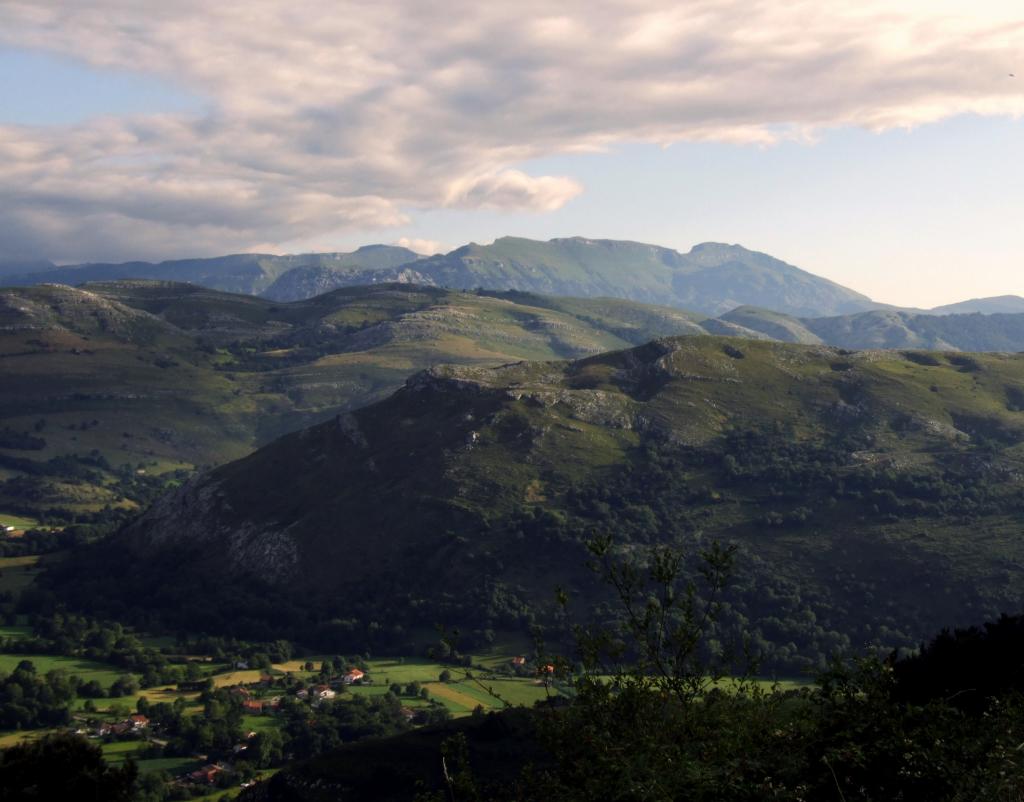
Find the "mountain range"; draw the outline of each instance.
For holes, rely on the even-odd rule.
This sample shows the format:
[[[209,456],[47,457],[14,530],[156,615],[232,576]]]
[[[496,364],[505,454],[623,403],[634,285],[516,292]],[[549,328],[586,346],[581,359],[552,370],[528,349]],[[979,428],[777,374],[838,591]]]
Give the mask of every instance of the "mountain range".
[[[422,257],[405,248],[380,245],[366,246],[353,252],[277,256],[261,254],[243,254],[207,259],[190,259],[158,263],[90,264],[56,267],[44,262],[0,265],[0,283],[10,286],[49,283],[78,284],[116,279],[141,278],[189,282],[219,290],[259,295],[278,301],[301,300],[339,287],[386,282],[399,282],[459,289],[513,290],[580,297],[607,296],[667,305],[715,316],[738,306],[754,304],[799,316],[822,316],[852,313],[880,307],[865,296],[764,254],[735,245],[704,243],[683,254],[675,250],[642,243],[572,237],[545,242],[506,236],[488,245],[469,244],[443,255]],[[999,311],[1007,311],[1005,302],[997,305]]]
[[[684,254],[671,249],[643,243],[573,237],[542,241],[503,236],[488,246],[471,243],[445,254],[425,257],[401,246],[368,245],[349,253],[318,253],[294,255],[242,254],[205,259],[177,260],[159,263],[133,262],[118,264],[94,263],[59,267],[45,261],[0,261],[0,285],[21,286],[49,283],[78,285],[88,282],[135,278],[186,282],[224,291],[257,295],[278,301],[302,300],[342,287],[386,283],[408,283],[457,289],[513,290],[545,294],[585,297],[604,296],[660,304],[714,316],[742,306],[752,305],[799,317],[839,316],[880,308],[914,314],[1024,313],[1024,298],[1013,296],[975,299],[929,310],[915,309],[898,310],[763,253],[720,243],[702,243]]]
[[[115,468],[126,465],[153,473],[218,464],[243,456],[280,435],[388,396],[414,372],[440,364],[495,365],[523,360],[576,358],[640,344],[657,337],[718,335],[860,349],[867,348],[1024,351],[1024,315],[926,315],[880,310],[833,318],[800,318],[743,306],[717,318],[619,299],[554,297],[514,291],[459,291],[405,284],[382,284],[342,289],[288,304],[173,282],[132,280],[92,283],[78,288],[50,285],[0,290],[0,362],[5,370],[0,395],[0,506],[49,517],[55,509],[81,513],[109,504],[124,505],[103,470],[69,482],[62,457],[100,456]]]
[[[205,469],[156,503],[121,534],[50,573],[51,591],[75,607],[118,617],[133,608],[147,629],[187,626],[260,638],[276,632],[332,651],[411,650],[426,626],[455,624],[473,640],[492,630],[560,620],[549,600],[554,586],[571,587],[573,604],[600,614],[600,588],[581,568],[592,536],[607,533],[627,555],[664,543],[697,554],[711,538],[735,543],[743,555],[722,639],[756,616],[763,622],[752,634],[767,665],[790,672],[820,666],[832,651],[861,643],[905,647],[942,625],[991,616],[1019,604],[1024,561],[1017,536],[1024,436],[1024,361],[1005,352],[1024,351],[1024,313],[936,314],[887,308],[765,256],[731,246],[702,245],[685,255],[652,246],[573,239],[542,243],[505,239],[411,262],[395,248],[323,256],[312,275],[292,257],[240,257],[187,263],[196,280],[235,282],[242,294],[158,279],[109,279],[124,267],[98,266],[107,279],[74,287],[44,281],[53,271],[39,264],[34,285],[0,290],[0,508],[69,523],[116,508],[141,511],[154,496],[132,493],[137,476]],[[287,303],[252,294],[302,285],[313,275],[313,297]],[[632,276],[631,292],[667,302],[659,306],[616,296]],[[1013,299],[997,299],[962,308],[1013,309]],[[318,292],[336,274],[360,284]],[[94,268],[61,268],[79,279]]]

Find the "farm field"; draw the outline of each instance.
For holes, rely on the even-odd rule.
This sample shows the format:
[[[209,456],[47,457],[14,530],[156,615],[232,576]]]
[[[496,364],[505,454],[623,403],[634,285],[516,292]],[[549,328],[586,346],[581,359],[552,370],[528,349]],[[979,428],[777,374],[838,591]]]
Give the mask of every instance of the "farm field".
[[[38,525],[38,521],[33,518],[0,512],[0,529],[12,526],[19,530],[24,530],[33,528]]]
[[[138,754],[146,743],[139,741],[122,741],[102,744],[103,756],[109,764],[116,767],[125,763],[130,757],[134,758],[141,774],[162,771],[175,776],[194,769],[200,765],[199,761],[185,757],[153,758],[138,758]]]
[[[31,635],[31,627],[11,625],[12,626],[0,626],[0,639],[19,639]]]
[[[478,705],[486,709],[500,709],[505,703],[488,693],[481,685],[493,688],[507,703],[529,705],[545,697],[545,689],[529,679],[514,678],[482,679],[479,683],[463,677],[462,670],[429,659],[412,657],[370,660],[366,662],[373,684],[351,686],[347,689],[352,696],[374,696],[386,694],[392,683],[406,685],[415,681],[426,687],[431,698],[445,705],[455,717],[467,715]],[[37,654],[0,654],[0,673],[11,673],[23,659],[32,662],[38,674],[43,675],[52,670],[63,670],[86,681],[96,680],[105,688],[127,673],[115,666],[68,656]],[[109,717],[124,711],[134,711],[140,698],[153,702],[173,702],[179,698],[194,700],[199,693],[192,691],[180,691],[172,684],[143,689],[128,696],[92,700],[100,717]],[[216,687],[256,683],[264,672],[256,669],[222,671],[211,676]],[[308,681],[317,673],[304,671],[307,660],[318,669],[325,656],[315,656],[273,665],[270,674],[289,673]],[[246,725],[250,730],[261,731],[278,726],[271,716],[246,716]],[[28,733],[12,733],[0,736],[0,747],[9,746],[21,739],[42,735],[42,731]],[[0,638],[30,635],[29,627],[8,626],[0,628]],[[496,665],[509,659],[502,655],[487,655],[473,660],[476,665]],[[402,696],[403,705],[416,708],[426,704],[426,700]],[[79,698],[71,703],[72,712],[80,713],[88,700]],[[453,674],[449,683],[440,683],[439,674],[447,669]],[[36,558],[13,558],[7,561],[30,561]]]
[[[485,709],[499,709],[504,707],[503,699],[512,705],[530,705],[546,697],[545,687],[528,678],[506,677],[491,679],[481,678],[479,669],[469,669],[479,677],[478,681],[465,679],[463,669],[423,658],[408,657],[367,660],[368,674],[373,680],[372,684],[350,686],[348,690],[354,695],[374,696],[385,694],[392,683],[404,685],[415,681],[426,687],[432,698],[444,704],[455,717],[469,714],[478,704]],[[305,678],[313,676],[316,672],[305,672],[304,666],[308,660],[318,669],[325,656],[314,656],[273,665],[273,669]],[[503,650],[498,652],[472,657],[473,665],[491,668],[507,663],[512,655],[520,652]],[[439,682],[440,673],[446,670],[451,673],[452,679],[446,683]],[[420,702],[402,696],[403,704],[414,707]],[[502,699],[493,696],[484,687],[492,687]],[[221,681],[216,677],[214,682],[220,685]],[[252,672],[232,672],[238,674]]]
[[[508,705],[531,705],[559,692],[556,688],[547,687],[531,676],[520,677],[503,674],[513,656],[529,652],[524,643],[504,644],[487,653],[470,656],[471,667],[465,668],[422,657],[380,658],[364,661],[370,683],[349,686],[336,698],[339,705],[358,697],[377,697],[388,693],[392,684],[402,685],[401,705],[418,710],[439,702],[456,718],[470,716],[475,709],[499,710]],[[236,669],[224,662],[204,664],[203,670],[217,688],[256,684],[266,673],[276,677],[289,674],[307,684],[315,682],[322,664],[333,658],[322,655],[291,659],[267,669]],[[146,740],[97,741],[108,763],[117,767],[132,759],[142,775],[160,774],[176,777],[199,768],[205,762],[191,757],[145,757],[150,747]],[[0,654],[0,673],[12,671],[22,659],[32,661],[40,675],[58,668],[86,680],[96,680],[106,688],[125,673],[115,666],[73,657],[38,654]],[[195,703],[198,691],[179,691],[175,685],[163,685],[141,690],[129,696],[91,700],[97,709],[93,716],[110,721],[119,720],[135,710],[139,700],[173,703],[178,698],[189,700],[186,715],[202,714],[201,707]],[[242,732],[266,733],[283,727],[285,717],[271,714],[246,714],[242,719]],[[49,730],[0,733],[0,749],[43,737]],[[241,786],[212,790],[201,798],[208,801],[237,799]],[[31,635],[29,627],[13,625],[0,628],[0,638]],[[88,700],[76,699],[70,704],[79,726],[84,726],[83,708]],[[415,682],[426,691],[426,698],[404,694],[405,685]],[[800,680],[787,680],[777,683],[782,689],[799,688]],[[167,639],[149,640],[152,646],[174,646]],[[725,679],[718,686],[727,690],[734,684]],[[448,682],[439,681],[441,673],[451,674]],[[266,778],[275,772],[265,769],[259,775]],[[758,680],[758,684],[771,685],[771,680]],[[315,671],[305,670],[310,662]],[[267,691],[255,691],[261,697]]]
[[[0,672],[11,673],[22,660],[30,660],[34,665],[38,674],[42,675],[54,669],[62,669],[87,681],[95,680],[107,687],[126,672],[113,666],[72,657],[53,655],[23,654],[0,654]]]
[[[219,688],[242,684],[250,684],[258,682],[260,678],[265,672],[257,669],[246,669],[244,670],[236,670],[223,673],[214,674],[212,677],[215,687]]]
[[[21,731],[4,733],[0,733],[0,749],[5,749],[23,743],[36,740],[47,734],[48,730],[30,730],[26,731]]]

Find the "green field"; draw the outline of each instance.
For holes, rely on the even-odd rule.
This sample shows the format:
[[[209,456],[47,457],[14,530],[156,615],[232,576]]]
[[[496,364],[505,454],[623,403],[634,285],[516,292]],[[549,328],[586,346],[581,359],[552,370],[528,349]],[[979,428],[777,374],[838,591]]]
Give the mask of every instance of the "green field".
[[[135,755],[146,745],[140,741],[121,741],[102,744],[102,748],[105,760],[114,767],[119,766],[126,762],[129,757],[134,758],[141,774],[162,771],[172,776],[176,776],[196,768],[202,763],[191,758],[174,757],[141,759]]]
[[[25,556],[7,557],[0,557],[0,570],[12,569],[16,569],[20,568],[25,569],[35,567],[43,558],[39,555],[23,555]]]
[[[44,674],[51,670],[62,669],[87,681],[96,680],[104,686],[108,686],[127,672],[112,666],[72,657],[50,655],[22,654],[8,654],[0,653],[0,671],[8,673],[14,670],[22,660],[29,660],[34,664],[38,674]],[[110,700],[118,703],[124,700]]]
[[[0,626],[0,638],[5,639],[13,638],[14,639],[18,639],[26,637],[32,634],[32,628],[27,626]]]
[[[279,727],[280,720],[274,716],[270,715],[245,715],[243,718],[243,729],[248,732],[250,731],[260,733],[276,729]]]
[[[0,530],[9,526],[13,526],[17,529],[21,530],[33,528],[39,525],[37,519],[0,512]]]
[[[387,694],[390,684],[397,683],[403,686],[415,681],[427,688],[430,698],[442,703],[456,716],[467,715],[479,704],[486,709],[498,709],[504,706],[504,702],[486,692],[485,687],[492,687],[505,700],[514,705],[530,705],[546,696],[545,689],[530,679],[512,677],[474,681],[465,678],[464,669],[423,658],[411,657],[367,660],[368,673],[373,684],[349,686],[347,690],[353,696],[374,696]],[[312,674],[301,669],[308,659],[318,669],[325,657],[317,656],[293,660],[273,667],[303,678],[311,678]],[[472,658],[474,665],[490,667],[507,663],[510,655],[520,653],[506,648]],[[422,700],[402,695],[401,700],[405,706],[415,707],[425,704]],[[452,674],[452,681],[443,684],[439,682],[439,675],[446,669]],[[471,672],[478,677],[485,673],[474,667]]]

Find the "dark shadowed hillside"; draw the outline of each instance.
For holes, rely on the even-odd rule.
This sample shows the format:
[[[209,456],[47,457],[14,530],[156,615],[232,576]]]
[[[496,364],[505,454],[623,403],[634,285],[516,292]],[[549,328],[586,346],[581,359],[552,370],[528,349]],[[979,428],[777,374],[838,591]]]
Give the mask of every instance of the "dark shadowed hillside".
[[[556,585],[571,588],[581,604],[594,592],[582,569],[586,543],[599,532],[610,534],[627,553],[642,554],[651,544],[670,543],[692,553],[714,537],[742,547],[730,621],[718,636],[725,639],[743,620],[767,664],[797,670],[851,645],[911,646],[933,628],[1020,606],[1024,548],[1019,536],[1024,431],[1024,356],[860,352],[708,337],[667,340],[574,362],[534,362],[488,369],[448,367],[419,374],[387,400],[277,441],[247,458],[219,468],[159,502],[121,537],[103,561],[124,566],[113,595],[83,575],[60,582],[78,604],[127,593],[157,618],[186,615],[210,628],[285,627],[334,646],[407,647],[407,627],[458,624],[467,632],[515,626],[550,616],[549,601]],[[194,609],[187,600],[201,587],[219,598]],[[142,594],[137,582],[162,591]]]

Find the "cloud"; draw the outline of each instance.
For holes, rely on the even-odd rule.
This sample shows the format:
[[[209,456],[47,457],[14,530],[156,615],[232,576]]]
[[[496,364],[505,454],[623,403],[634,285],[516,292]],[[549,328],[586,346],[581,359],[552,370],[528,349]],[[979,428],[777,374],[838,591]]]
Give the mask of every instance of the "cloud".
[[[840,3],[694,0],[685,4],[648,0],[567,0],[556,5],[527,0],[514,4],[450,0],[442,7],[412,0],[287,3],[282,0],[180,0],[171,4],[133,0],[8,0],[0,6],[0,43],[64,54],[93,66],[154,73],[208,99],[202,113],[97,119],[67,127],[0,126],[0,255],[36,253],[59,259],[152,257],[235,250],[405,224],[413,210],[448,206],[545,212],[559,208],[582,190],[570,176],[527,175],[523,165],[533,159],[633,142],[724,141],[765,145],[783,138],[807,139],[823,128],[852,125],[876,130],[921,124],[964,113],[1020,115],[1024,109],[1019,83],[1007,78],[1024,46],[1024,26],[1015,3],[903,0]]]
[[[451,183],[446,194],[445,205],[458,207],[521,210],[555,211],[582,191],[582,186],[570,178],[549,176],[533,177],[513,168],[480,175],[460,178]]]
[[[393,244],[397,246],[406,248],[422,255],[432,255],[449,252],[452,248],[438,241],[427,239],[419,238],[399,237]]]

